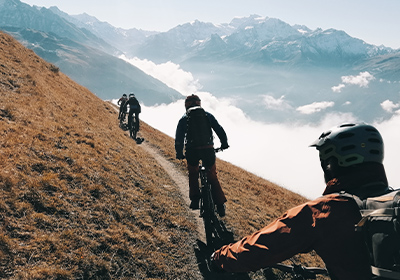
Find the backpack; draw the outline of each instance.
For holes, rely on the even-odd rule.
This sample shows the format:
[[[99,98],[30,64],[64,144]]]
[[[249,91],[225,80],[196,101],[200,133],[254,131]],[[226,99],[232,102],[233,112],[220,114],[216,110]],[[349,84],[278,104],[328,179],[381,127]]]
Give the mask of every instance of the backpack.
[[[361,232],[364,237],[370,256],[372,274],[378,277],[373,279],[400,279],[400,190],[393,190],[388,193],[380,196],[362,199],[354,195],[345,194],[345,196],[353,198],[359,207],[362,218],[356,226],[356,231]]]
[[[213,143],[213,137],[211,125],[210,121],[204,109],[198,106],[187,109],[187,119],[186,142],[186,146],[190,148],[191,147],[200,147],[210,145]]]
[[[138,113],[141,113],[141,107],[138,101],[135,97],[132,97],[127,100],[129,101],[127,101],[130,107],[130,111]]]

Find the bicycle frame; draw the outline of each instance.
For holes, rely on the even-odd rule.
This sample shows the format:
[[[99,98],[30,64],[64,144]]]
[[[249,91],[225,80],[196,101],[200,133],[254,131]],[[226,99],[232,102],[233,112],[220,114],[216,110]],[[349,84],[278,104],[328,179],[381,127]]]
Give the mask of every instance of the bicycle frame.
[[[134,114],[133,113],[130,117],[131,119],[130,123],[132,125],[129,127],[130,137],[136,140],[137,133],[136,122],[136,117],[135,119]]]
[[[224,225],[219,221],[217,216],[216,209],[213,198],[211,186],[208,180],[207,169],[200,162],[199,167],[199,174],[201,186],[200,189],[200,216],[203,220],[205,229],[207,246],[212,246],[216,243],[217,239],[222,240],[227,236],[227,231]],[[221,151],[224,149],[219,148],[215,149],[215,153]]]
[[[275,268],[280,270],[283,272],[287,272],[292,274],[293,275],[293,279],[303,280],[310,279],[316,279],[317,274],[318,275],[322,275],[329,276],[329,275],[328,271],[324,268],[316,267],[305,267],[301,265],[297,264],[289,265],[281,263],[277,263],[277,264],[271,266],[268,268]]]
[[[122,113],[121,111],[120,126],[122,129],[125,125],[125,122],[127,113],[124,111]]]
[[[211,246],[213,243],[213,236],[215,225],[218,221],[217,222],[217,217],[215,211],[215,207],[212,195],[211,186],[208,180],[207,175],[207,171],[205,167],[199,164],[199,173],[201,185],[200,191],[201,195],[200,204],[200,215],[203,219],[206,235],[206,241],[208,246]]]

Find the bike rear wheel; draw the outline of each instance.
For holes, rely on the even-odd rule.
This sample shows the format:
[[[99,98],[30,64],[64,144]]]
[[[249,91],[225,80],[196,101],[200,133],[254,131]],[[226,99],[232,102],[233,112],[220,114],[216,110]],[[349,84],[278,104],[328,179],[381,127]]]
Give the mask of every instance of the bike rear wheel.
[[[211,192],[211,186],[208,182],[206,172],[203,170],[200,171],[201,183],[202,187],[201,188],[201,207],[200,211],[204,224],[206,236],[206,240],[207,246],[212,247],[215,235],[215,227],[216,219],[215,208]]]
[[[129,129],[130,133],[130,137],[134,139],[136,139],[137,134],[136,123],[135,118],[132,116],[130,123],[131,124]]]
[[[126,114],[125,112],[122,112],[120,118],[120,127],[123,128],[125,124]]]

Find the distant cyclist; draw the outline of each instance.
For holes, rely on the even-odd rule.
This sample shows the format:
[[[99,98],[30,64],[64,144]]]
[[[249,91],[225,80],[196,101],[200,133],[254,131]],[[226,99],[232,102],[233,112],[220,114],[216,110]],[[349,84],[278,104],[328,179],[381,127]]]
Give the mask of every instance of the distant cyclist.
[[[119,105],[120,106],[119,111],[118,119],[120,119],[122,116],[124,111],[124,113],[128,112],[126,110],[125,103],[126,103],[128,99],[126,94],[123,94],[121,98],[118,100],[117,105]]]
[[[139,120],[139,115],[141,112],[141,107],[138,100],[137,99],[133,93],[131,93],[129,94],[129,98],[127,101],[124,106],[125,108],[129,105],[128,123],[128,127],[131,127],[131,123],[134,115],[134,116],[136,123],[136,131],[139,131],[139,125],[140,127]]]
[[[200,192],[198,179],[199,177],[199,160],[201,159],[203,164],[208,170],[207,174],[211,185],[214,201],[217,207],[217,211],[220,217],[225,216],[225,206],[226,198],[217,177],[216,166],[216,158],[213,140],[212,130],[214,130],[220,140],[222,149],[226,149],[229,147],[226,134],[223,128],[217,121],[213,115],[205,111],[201,106],[201,99],[196,95],[191,95],[186,98],[185,103],[186,113],[179,121],[176,132],[175,142],[176,158],[181,159],[186,157],[189,176],[189,197],[191,200],[190,209],[199,209]],[[182,153],[185,145],[186,154]]]

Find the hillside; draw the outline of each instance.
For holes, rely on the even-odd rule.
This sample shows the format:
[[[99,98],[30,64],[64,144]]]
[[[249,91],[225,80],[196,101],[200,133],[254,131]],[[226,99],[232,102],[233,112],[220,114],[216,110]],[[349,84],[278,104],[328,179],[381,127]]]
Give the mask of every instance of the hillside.
[[[196,223],[176,183],[160,165],[154,157],[133,141],[118,127],[116,109],[110,104],[101,100],[88,90],[72,81],[55,66],[42,60],[31,50],[26,49],[10,36],[0,32],[0,197],[0,279],[215,279],[201,266],[205,255],[199,246]],[[289,207],[302,203],[305,199],[228,163],[219,160],[217,166],[221,182],[228,198],[227,213],[224,221],[236,239],[255,230],[284,212]],[[172,163],[178,171],[186,172],[184,162],[174,160],[173,139],[143,123],[140,134],[146,139],[146,144]],[[320,264],[313,255],[300,256],[303,263],[310,265]],[[226,279],[264,279],[260,272]]]

